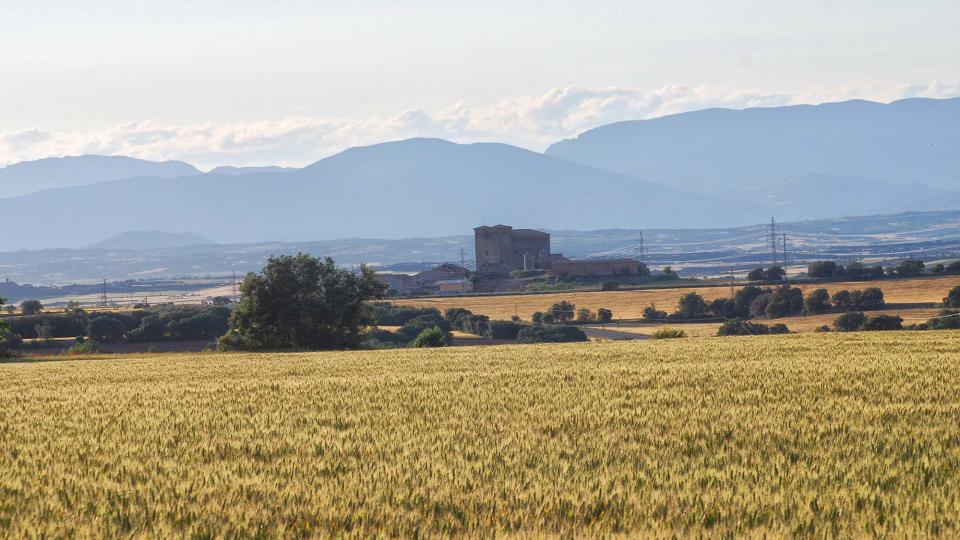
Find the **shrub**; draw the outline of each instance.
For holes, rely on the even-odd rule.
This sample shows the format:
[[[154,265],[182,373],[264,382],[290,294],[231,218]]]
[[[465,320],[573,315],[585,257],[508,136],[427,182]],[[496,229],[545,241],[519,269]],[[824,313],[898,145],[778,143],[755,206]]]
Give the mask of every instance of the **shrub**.
[[[849,311],[838,317],[834,322],[834,326],[837,331],[847,332],[859,330],[866,317],[862,312],[854,311]]]
[[[601,284],[601,291],[614,291],[620,289],[620,284],[615,281],[603,281]]]
[[[489,329],[490,337],[494,339],[511,340],[516,340],[520,331],[524,328],[525,325],[512,321],[504,321],[496,320],[490,322]]]
[[[76,343],[67,350],[68,354],[97,354],[102,353],[103,349],[102,344],[96,341],[90,340],[84,340],[86,341]]]
[[[762,281],[767,278],[765,278],[765,273],[764,268],[760,267],[751,270],[747,275],[747,279],[750,281]]]
[[[739,319],[732,319],[723,323],[718,330],[718,336],[724,336],[747,335],[762,335],[770,333],[770,328],[763,324],[753,323]],[[786,330],[786,325],[780,324],[779,326]]]
[[[833,330],[827,325],[823,325],[817,328],[813,331],[819,333],[830,332]]]
[[[960,328],[960,310],[945,309],[940,312],[939,316],[929,319],[926,324],[928,328],[937,330],[942,329],[956,329]]]
[[[412,342],[410,346],[417,348],[426,348],[441,347],[445,345],[445,333],[437,326],[422,330]]]
[[[440,316],[439,310],[432,308],[421,308],[405,306],[396,306],[387,302],[374,302],[369,305],[371,319],[374,324],[382,326],[403,326],[408,323],[411,319],[421,315],[433,315]],[[448,315],[452,309],[447,311]]]
[[[777,323],[769,326],[768,333],[771,334],[789,334],[790,332],[788,328],[785,324],[781,323]]]
[[[945,273],[952,274],[960,274],[960,260],[956,260],[958,261],[953,261],[948,264],[945,268]]]
[[[574,342],[579,342],[588,341],[587,337],[579,328],[572,326],[552,326],[534,325],[523,328],[519,333],[517,340],[520,343]]]
[[[898,316],[888,315],[877,315],[866,318],[861,327],[862,330],[875,331],[881,331],[898,330],[902,329],[902,318]]]
[[[682,330],[669,328],[660,328],[653,333],[652,336],[653,339],[673,339],[682,338],[686,337],[686,333]]]
[[[658,310],[653,306],[649,306],[644,308],[642,318],[648,320],[662,320],[666,319],[667,315],[665,311]]]

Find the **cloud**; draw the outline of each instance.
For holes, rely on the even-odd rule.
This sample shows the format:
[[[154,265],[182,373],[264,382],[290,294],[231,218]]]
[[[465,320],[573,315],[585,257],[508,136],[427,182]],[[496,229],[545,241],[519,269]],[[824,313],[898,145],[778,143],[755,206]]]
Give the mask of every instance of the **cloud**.
[[[562,87],[552,89],[541,95],[512,97],[487,107],[472,107],[462,102],[434,112],[408,110],[391,117],[341,118],[298,117],[267,121],[173,126],[147,121],[132,122],[100,129],[52,132],[34,128],[0,134],[0,164],[54,156],[89,154],[118,154],[154,160],[182,159],[206,168],[222,164],[245,165],[277,164],[284,165],[303,165],[349,147],[412,137],[441,137],[459,142],[498,141],[539,150],[560,139],[572,137],[594,127],[623,120],[644,119],[710,107],[743,108],[837,101],[858,98],[887,102],[908,97],[951,97],[960,95],[960,83],[933,82],[926,84],[884,84],[871,81],[857,81],[837,87],[813,87],[794,92],[747,93],[706,86],[669,85],[651,91],[623,88]]]

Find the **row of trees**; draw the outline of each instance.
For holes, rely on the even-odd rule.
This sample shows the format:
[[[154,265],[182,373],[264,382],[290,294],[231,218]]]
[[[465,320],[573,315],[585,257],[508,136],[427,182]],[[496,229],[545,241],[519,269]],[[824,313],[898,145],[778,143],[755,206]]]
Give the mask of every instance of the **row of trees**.
[[[819,279],[832,279],[841,278],[853,280],[872,279],[879,279],[887,276],[906,277],[918,276],[928,270],[924,262],[918,259],[907,259],[893,266],[884,268],[878,265],[868,266],[860,262],[855,262],[844,265],[828,260],[816,261],[808,265],[807,273],[808,277]],[[954,261],[946,265],[938,263],[931,266],[928,271],[933,274],[960,274],[960,261]]]
[[[600,308],[595,312],[587,308],[576,309],[576,305],[565,300],[554,304],[544,312],[538,311],[533,313],[531,319],[535,324],[576,323],[583,324],[599,322],[602,323],[610,323],[613,319],[613,314],[612,310],[605,308]]]
[[[803,314],[817,314],[855,310],[874,310],[883,308],[885,304],[882,290],[875,287],[852,291],[842,290],[838,291],[831,296],[827,290],[822,288],[812,290],[806,297],[800,289],[786,284],[775,288],[763,288],[755,286],[749,286],[739,289],[732,298],[719,298],[708,302],[697,292],[689,292],[680,298],[675,312],[671,314],[658,310],[653,305],[644,309],[643,318],[650,320],[749,319],[760,317],[773,318]]]

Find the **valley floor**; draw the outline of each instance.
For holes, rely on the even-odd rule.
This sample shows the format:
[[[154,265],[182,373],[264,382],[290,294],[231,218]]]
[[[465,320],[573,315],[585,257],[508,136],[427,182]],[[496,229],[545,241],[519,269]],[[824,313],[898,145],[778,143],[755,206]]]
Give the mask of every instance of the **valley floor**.
[[[570,344],[296,354],[168,354],[0,364],[0,528],[9,537],[94,536],[408,536],[437,534],[592,535],[956,536],[960,528],[960,378],[960,331],[823,334]]]

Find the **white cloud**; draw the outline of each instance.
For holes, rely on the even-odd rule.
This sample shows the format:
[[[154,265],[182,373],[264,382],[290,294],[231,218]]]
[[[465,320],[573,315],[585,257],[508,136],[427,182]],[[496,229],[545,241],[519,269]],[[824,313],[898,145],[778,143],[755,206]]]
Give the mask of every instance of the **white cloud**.
[[[858,98],[887,102],[907,97],[951,97],[960,95],[960,83],[894,84],[859,81],[838,87],[814,87],[795,92],[745,93],[704,86],[669,85],[649,92],[626,88],[565,87],[552,89],[542,95],[513,97],[487,107],[472,108],[463,102],[433,113],[416,110],[405,111],[390,118],[289,118],[273,121],[243,122],[219,125],[205,124],[182,126],[161,125],[150,121],[132,122],[101,129],[52,132],[34,128],[0,134],[0,164],[53,156],[88,154],[118,154],[155,160],[182,159],[206,168],[221,164],[248,165],[267,164],[304,165],[348,147],[418,136],[447,138],[459,142],[498,141],[541,150],[553,142],[610,122],[649,118],[710,107],[741,108],[827,102]]]

